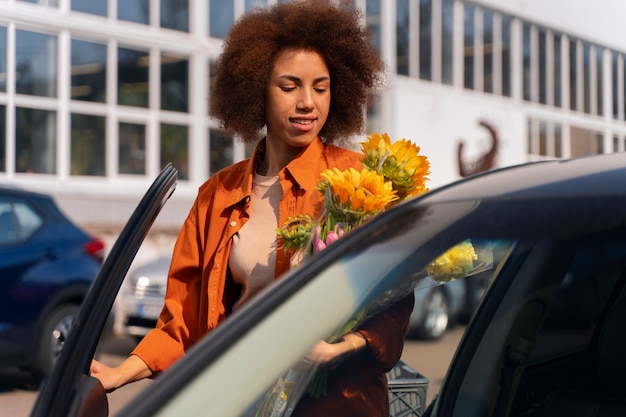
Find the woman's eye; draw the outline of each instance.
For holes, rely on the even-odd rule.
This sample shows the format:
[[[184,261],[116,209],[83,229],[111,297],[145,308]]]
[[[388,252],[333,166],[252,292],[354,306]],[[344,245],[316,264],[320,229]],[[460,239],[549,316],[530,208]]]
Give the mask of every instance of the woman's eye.
[[[324,93],[328,90],[327,88],[323,88],[317,87],[319,88],[315,88],[315,91],[319,93]]]
[[[289,92],[294,91],[296,87],[293,87],[281,86],[280,89],[285,92]]]

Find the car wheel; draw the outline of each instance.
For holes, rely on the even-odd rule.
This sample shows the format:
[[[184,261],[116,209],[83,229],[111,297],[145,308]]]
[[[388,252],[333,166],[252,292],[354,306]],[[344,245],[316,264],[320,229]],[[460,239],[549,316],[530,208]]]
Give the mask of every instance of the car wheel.
[[[36,358],[33,371],[36,377],[45,377],[49,374],[67,338],[78,313],[79,306],[74,304],[64,304],[54,309],[48,316],[43,325],[36,348]]]
[[[441,338],[447,329],[449,322],[449,311],[448,302],[443,290],[439,288],[434,288],[425,299],[424,318],[416,333],[420,338],[428,340],[435,340]]]

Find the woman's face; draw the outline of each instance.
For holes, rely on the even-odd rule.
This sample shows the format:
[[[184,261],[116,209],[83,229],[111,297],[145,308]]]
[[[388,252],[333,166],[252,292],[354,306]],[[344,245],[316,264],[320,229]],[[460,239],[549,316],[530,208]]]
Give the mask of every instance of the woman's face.
[[[320,54],[314,51],[292,48],[280,52],[276,58],[267,87],[266,102],[266,112],[267,140],[275,146],[280,146],[288,148],[299,148],[307,146],[320,132],[328,116],[331,98],[330,91],[330,76],[326,63]]]

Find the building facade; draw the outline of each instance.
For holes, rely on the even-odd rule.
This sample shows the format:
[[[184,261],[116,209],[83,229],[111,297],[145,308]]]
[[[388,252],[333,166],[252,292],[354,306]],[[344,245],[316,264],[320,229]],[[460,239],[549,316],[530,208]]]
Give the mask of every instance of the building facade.
[[[177,190],[156,224],[175,231],[184,219],[200,184],[216,171],[249,155],[252,148],[221,132],[207,116],[213,63],[220,53],[222,41],[234,19],[246,12],[277,0],[0,0],[0,180],[51,193],[70,216],[87,227],[116,229],[123,225],[151,182],[165,164],[171,161],[179,171]],[[626,7],[610,0],[596,2],[557,0],[352,0],[350,7],[361,8],[375,44],[388,66],[387,88],[373,96],[368,111],[368,131],[388,132],[394,138],[412,139],[432,161],[431,188],[459,179],[458,144],[464,142],[461,159],[471,166],[489,147],[489,132],[479,124],[482,120],[494,129],[500,139],[494,167],[547,158],[558,158],[624,151],[626,139],[626,35],[619,20]]]

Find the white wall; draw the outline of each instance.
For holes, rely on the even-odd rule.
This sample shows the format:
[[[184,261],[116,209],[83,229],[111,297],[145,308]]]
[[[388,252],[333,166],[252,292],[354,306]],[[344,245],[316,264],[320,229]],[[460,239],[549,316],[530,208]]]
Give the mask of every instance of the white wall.
[[[473,91],[459,91],[448,86],[438,85],[404,77],[394,78],[394,90],[391,108],[393,132],[389,132],[393,140],[404,138],[410,139],[421,148],[421,152],[429,158],[431,164],[430,189],[458,179],[457,148],[459,141],[465,141],[464,155],[465,161],[474,161],[479,153],[487,151],[491,144],[490,135],[486,129],[478,124],[483,119],[491,123],[499,133],[501,141],[496,164],[498,167],[527,162],[526,144],[527,140],[526,114],[508,98],[485,94]],[[482,96],[479,101],[476,96]]]

